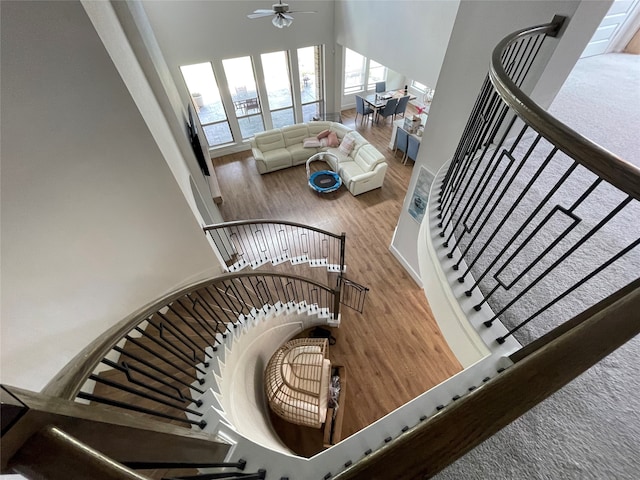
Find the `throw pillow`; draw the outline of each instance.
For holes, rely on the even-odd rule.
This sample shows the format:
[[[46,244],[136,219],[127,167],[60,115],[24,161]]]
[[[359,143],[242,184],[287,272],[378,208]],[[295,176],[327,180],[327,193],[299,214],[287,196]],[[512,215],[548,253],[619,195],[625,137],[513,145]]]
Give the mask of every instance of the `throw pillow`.
[[[355,145],[355,140],[356,139],[351,136],[345,136],[339,147],[339,151],[345,155],[349,155],[353,150]]]
[[[322,131],[317,135],[317,139],[319,140],[329,136],[331,132],[327,128],[327,130]]]
[[[315,137],[308,137],[310,138],[306,138],[303,140],[303,144],[304,148],[316,148],[321,146],[321,141],[319,140]]]
[[[336,133],[331,131],[327,138],[328,140],[328,146],[331,147],[337,147],[340,145],[340,141],[339,141]]]

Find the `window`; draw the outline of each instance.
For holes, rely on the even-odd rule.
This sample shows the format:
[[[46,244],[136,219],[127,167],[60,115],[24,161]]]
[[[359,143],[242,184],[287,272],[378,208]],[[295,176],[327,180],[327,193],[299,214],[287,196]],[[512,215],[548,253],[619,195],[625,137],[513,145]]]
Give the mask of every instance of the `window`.
[[[425,93],[427,90],[427,86],[421,83],[414,80],[412,80],[411,85],[413,88],[423,93]]]
[[[367,89],[370,90],[374,89],[376,82],[386,81],[387,72],[387,68],[377,62],[373,60],[369,60],[368,81],[368,85]]]
[[[288,56],[286,51],[281,51],[261,55],[262,64],[272,121],[274,128],[278,128],[295,123],[292,98]]]
[[[262,117],[262,112],[260,100],[257,89],[255,79],[253,66],[250,56],[231,59],[226,59],[222,62],[231,96],[243,139],[247,139],[251,137],[256,133],[264,131],[264,125]]]
[[[345,65],[344,70],[345,74],[344,81],[344,95],[349,95],[358,92],[375,89],[375,84],[378,82],[386,81],[387,73],[387,68],[375,61],[367,58],[345,47]]]
[[[366,58],[359,54],[345,47],[345,66],[344,93],[345,95],[364,90],[365,80],[365,68]]]
[[[303,121],[308,121],[324,114],[324,47],[320,45],[291,50],[285,50],[261,54],[259,61],[263,70],[256,75],[254,57],[248,56],[223,60],[219,62],[180,66],[181,72],[207,138],[210,148],[239,143],[265,130],[265,124],[277,128]],[[226,78],[228,91],[220,91],[216,76]],[[300,90],[299,98],[297,86],[294,82],[299,82]]]
[[[324,112],[323,77],[322,46],[312,46],[303,48],[297,50],[300,87],[301,93],[302,119],[305,123],[320,115]]]
[[[193,65],[181,66],[180,68],[188,90],[193,100],[194,105],[207,139],[208,145],[212,147],[228,144],[234,141],[217,85],[211,64],[207,62]]]

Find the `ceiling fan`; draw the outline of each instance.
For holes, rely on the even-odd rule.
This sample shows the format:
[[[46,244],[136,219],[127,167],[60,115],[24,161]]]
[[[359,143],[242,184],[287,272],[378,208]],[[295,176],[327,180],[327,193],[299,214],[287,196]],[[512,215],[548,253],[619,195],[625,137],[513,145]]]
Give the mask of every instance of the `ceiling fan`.
[[[273,4],[271,10],[261,9],[256,10],[252,13],[247,15],[250,19],[265,17],[273,15],[272,24],[280,29],[291,25],[294,18],[289,14],[294,13],[318,13],[314,11],[290,11],[288,4],[284,3],[280,0],[278,4]]]

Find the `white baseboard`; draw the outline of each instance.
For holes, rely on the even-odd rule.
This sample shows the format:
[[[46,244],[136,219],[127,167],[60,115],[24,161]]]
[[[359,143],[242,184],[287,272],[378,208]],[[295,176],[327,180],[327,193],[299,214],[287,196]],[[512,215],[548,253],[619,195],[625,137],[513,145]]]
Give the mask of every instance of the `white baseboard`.
[[[244,151],[250,151],[251,147],[248,141],[241,144],[236,144],[226,147],[222,147],[213,149],[209,149],[209,154],[211,159],[221,157],[227,155]]]
[[[393,244],[389,245],[389,249],[393,255],[401,264],[420,288],[423,288],[423,284],[420,276],[406,260]]]

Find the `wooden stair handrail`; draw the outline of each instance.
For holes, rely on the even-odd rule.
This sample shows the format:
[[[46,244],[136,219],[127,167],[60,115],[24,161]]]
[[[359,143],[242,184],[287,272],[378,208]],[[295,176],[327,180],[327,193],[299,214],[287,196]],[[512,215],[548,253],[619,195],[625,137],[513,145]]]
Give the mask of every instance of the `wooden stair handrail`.
[[[38,469],[38,459],[22,451],[23,447],[28,447],[31,438],[49,427],[56,427],[88,447],[117,462],[160,462],[165,461],[200,463],[223,460],[231,447],[214,435],[149,418],[144,418],[126,411],[117,411],[105,405],[87,405],[18,388],[4,385],[0,387],[0,400],[2,404],[3,429],[0,455],[1,473],[12,473],[17,463],[28,469],[32,462]],[[68,461],[65,457],[64,462],[58,462],[58,467],[64,471]],[[4,417],[8,413],[10,417],[7,424]],[[55,437],[66,444],[60,436]],[[101,478],[87,476],[83,478]]]
[[[339,306],[339,292],[317,281],[297,275],[291,274],[285,275],[273,272],[259,271],[260,272],[236,273],[222,274],[216,277],[196,282],[168,294],[150,303],[131,314],[110,328],[86,347],[75,357],[43,388],[42,393],[47,395],[71,400],[75,398],[87,378],[95,367],[120,340],[135,326],[164,306],[202,287],[235,279],[258,276],[263,277],[284,277],[308,283],[330,293],[336,297],[333,307]]]
[[[509,77],[502,64],[502,55],[509,45],[521,38],[537,34],[556,35],[563,25],[564,17],[557,16],[551,23],[519,30],[505,37],[493,50],[489,73],[490,80],[504,102],[517,113],[519,117],[550,142],[573,159],[612,185],[636,199],[640,201],[640,168],[626,161],[572,129],[551,115],[525,94]]]

